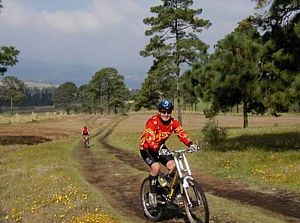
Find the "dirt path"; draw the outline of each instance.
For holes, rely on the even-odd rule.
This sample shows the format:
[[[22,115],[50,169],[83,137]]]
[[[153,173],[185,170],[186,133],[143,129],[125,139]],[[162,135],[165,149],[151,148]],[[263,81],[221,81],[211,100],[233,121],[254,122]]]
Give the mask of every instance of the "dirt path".
[[[131,216],[136,219],[137,222],[147,222],[142,215],[142,210],[140,206],[138,192],[140,188],[140,177],[134,176],[129,172],[120,170],[117,168],[125,165],[144,172],[146,177],[148,168],[138,155],[130,153],[118,148],[111,146],[105,139],[108,134],[101,140],[105,148],[105,153],[116,157],[115,161],[107,160],[104,158],[100,159],[95,157],[92,151],[82,148],[78,149],[77,153],[83,167],[85,176],[88,182],[106,193],[110,193],[113,197],[112,204],[127,216]],[[213,194],[217,196],[232,200],[236,200],[243,203],[259,207],[285,216],[287,222],[300,222],[300,202],[293,201],[288,194],[269,194],[247,189],[241,185],[237,185],[232,183],[207,176],[199,172],[194,172],[194,177],[201,182],[206,192]],[[181,213],[172,213],[176,215],[173,218],[164,220],[163,222],[185,222]],[[219,222],[215,218],[213,222]]]

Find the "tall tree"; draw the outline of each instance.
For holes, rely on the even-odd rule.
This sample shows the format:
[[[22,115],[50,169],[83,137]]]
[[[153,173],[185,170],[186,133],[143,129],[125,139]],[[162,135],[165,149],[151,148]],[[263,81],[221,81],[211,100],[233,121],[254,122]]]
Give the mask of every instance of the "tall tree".
[[[209,21],[198,17],[202,13],[202,9],[192,9],[193,1],[191,0],[163,0],[161,5],[151,7],[149,11],[157,16],[145,18],[143,21],[146,25],[150,25],[152,27],[144,33],[147,36],[152,36],[150,42],[140,54],[145,57],[152,56],[155,63],[161,63],[162,65],[157,67],[168,71],[168,75],[175,75],[177,82],[177,96],[178,119],[182,124],[181,109],[181,104],[180,85],[179,78],[181,74],[182,65],[185,63],[190,65],[204,58],[206,55],[208,47],[204,42],[200,40],[196,33],[202,32],[203,28],[207,28],[211,25]]]
[[[11,115],[13,112],[13,103],[19,101],[25,97],[25,83],[22,81],[13,76],[5,76],[1,82],[0,89],[1,89],[0,94],[0,98],[1,98],[6,101],[10,101],[10,105]]]
[[[157,108],[158,103],[161,98],[167,98],[174,99],[174,95],[176,94],[176,88],[173,88],[177,85],[176,84],[174,76],[169,76],[167,71],[157,67],[163,64],[159,63],[156,63],[156,61],[151,68],[147,76],[142,84],[142,86],[137,99],[136,101],[135,108],[137,110],[141,109],[143,107],[148,109]]]
[[[261,63],[262,74],[263,74],[261,79],[265,89],[266,89],[266,98],[267,106],[272,109],[273,114],[288,111],[289,106],[296,103],[300,106],[300,94],[298,90],[300,86],[299,80],[300,78],[300,3],[298,0],[268,0],[257,0],[257,7],[265,9],[263,12],[256,15],[256,24],[263,29],[263,37],[267,50],[265,54],[265,60]]]
[[[197,93],[196,95],[194,87],[198,85],[198,80],[194,78],[191,71],[190,70],[186,72],[181,76],[181,86],[183,98],[183,105],[185,106],[190,103],[192,110],[194,106],[194,110],[197,111],[197,107],[196,107],[198,100]]]
[[[128,97],[129,96],[129,92],[125,85],[124,78],[123,76],[117,73],[113,73],[111,77],[109,78],[108,93],[110,95],[108,105],[109,103],[109,110],[111,107],[116,115],[118,112],[118,110],[122,110],[125,106],[125,101]],[[109,112],[110,114],[110,109]]]
[[[69,115],[73,104],[76,100],[78,96],[78,90],[76,85],[72,82],[65,82],[58,87],[54,93],[53,97],[53,101],[56,106],[60,106],[64,108],[66,111]]]
[[[128,94],[128,90],[124,82],[124,77],[118,73],[117,69],[109,67],[102,69],[95,73],[88,85],[89,85],[90,96],[91,96],[96,108],[96,107],[100,109],[101,113],[102,114],[106,107],[109,114],[113,109],[115,113],[118,108],[124,108],[124,101]]]
[[[91,113],[96,112],[96,108],[95,110],[96,105],[93,100],[93,92],[88,84],[83,84],[85,85],[81,85],[78,90],[79,94],[79,99],[82,105],[84,113],[85,112],[87,112],[91,114]]]
[[[198,78],[199,82],[202,86],[202,91],[200,95],[207,101],[212,102],[212,109],[216,111],[222,110],[223,111],[241,103],[243,104],[244,128],[248,127],[248,113],[252,111],[260,112],[264,112],[265,108],[262,102],[262,92],[258,83],[260,75],[260,69],[259,64],[264,51],[264,47],[259,41],[259,34],[251,24],[251,20],[245,20],[240,23],[238,28],[232,33],[228,35],[222,40],[220,40],[216,46],[215,52],[213,53],[209,62],[204,68],[202,67],[193,71]]]
[[[0,46],[0,75],[2,75],[2,77],[7,70],[7,66],[14,66],[18,61],[17,57],[19,53],[19,51],[12,46]]]
[[[20,52],[18,50],[11,46],[7,47],[8,46],[0,46],[0,75],[2,75],[2,77],[7,70],[7,66],[13,66],[18,62],[17,57]],[[0,0],[0,11],[1,13],[1,8],[3,8],[2,4],[2,0]]]

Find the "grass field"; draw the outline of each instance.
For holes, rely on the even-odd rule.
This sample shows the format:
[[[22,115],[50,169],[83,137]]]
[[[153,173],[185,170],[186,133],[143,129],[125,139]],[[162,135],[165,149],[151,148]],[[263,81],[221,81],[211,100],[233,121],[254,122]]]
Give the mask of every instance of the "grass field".
[[[242,122],[242,116],[218,116],[217,118],[219,125],[228,129],[229,137],[226,142],[214,149],[207,149],[200,153],[194,154],[190,156],[191,162],[195,171],[201,171],[219,178],[242,184],[247,188],[270,193],[276,193],[285,192],[281,195],[292,193],[296,202],[300,200],[300,144],[299,140],[300,136],[300,116],[283,116],[278,118],[263,116],[253,116],[249,118],[250,127],[246,129],[241,128]],[[209,195],[209,202],[212,207],[212,214],[217,218],[234,220],[237,222],[285,222],[279,216],[271,215],[260,210],[234,202],[214,197]],[[152,115],[149,113],[131,113],[129,118],[119,124],[119,125],[110,136],[110,142],[116,146],[123,148],[133,153],[138,153],[138,145],[140,135],[144,128],[145,122]],[[202,114],[188,113],[183,115],[184,128],[187,132],[191,139],[201,142],[202,136],[201,129],[207,121]],[[169,148],[184,148],[175,135],[173,135],[167,144]]]
[[[14,137],[30,135],[37,135],[53,140],[47,143],[35,145],[10,145],[0,146],[0,176],[1,180],[0,195],[0,222],[82,222],[115,222],[114,218],[108,215],[103,209],[110,210],[101,201],[101,193],[93,189],[85,180],[79,171],[81,167],[73,158],[73,150],[78,147],[81,137],[80,132],[83,125],[89,125],[92,129],[92,134],[94,134],[109,123],[112,118],[108,117],[74,115],[72,116],[63,116],[52,118],[45,118],[32,122],[11,122],[1,125],[0,130],[1,136],[14,135]],[[28,117],[22,117],[23,121]]]
[[[206,150],[192,157],[193,161],[200,169],[216,176],[224,178],[234,179],[251,185],[293,190],[299,193],[300,183],[300,116],[293,116],[281,117],[277,119],[274,117],[258,117],[254,116],[249,118],[250,127],[246,129],[241,128],[242,116],[219,116],[217,118],[219,125],[228,129],[229,137],[227,141],[215,149]],[[117,146],[125,148],[133,152],[137,151],[140,135],[144,128],[145,123],[151,114],[145,114],[138,113],[129,115],[129,118],[120,124],[110,137],[111,142]],[[192,140],[201,142],[202,136],[201,130],[207,120],[200,114],[184,114],[184,127]],[[173,134],[168,143],[170,148],[184,147]]]
[[[38,136],[52,141],[35,145],[0,145],[0,222],[94,222],[123,222],[125,218],[106,202],[109,196],[101,191],[97,190],[87,183],[82,174],[80,165],[74,156],[74,152],[80,143],[80,130],[83,125],[91,126],[92,141],[95,151],[95,156],[102,156],[101,150],[96,150],[99,146],[97,135],[101,130],[109,131],[108,126],[117,118],[113,116],[60,115],[48,114],[32,114],[26,116],[0,117],[0,137]],[[282,116],[277,118],[265,116],[261,117],[251,116],[249,120],[249,129],[242,129],[242,117],[237,115],[231,116],[222,115],[217,117],[219,125],[227,128],[229,132],[229,139],[218,148],[205,150],[201,153],[193,154],[189,157],[194,171],[202,171],[210,175],[245,185],[249,188],[274,193],[280,191],[287,191],[297,195],[292,198],[300,199],[300,157],[299,153],[300,123],[300,116]],[[225,222],[284,222],[281,216],[269,213],[264,210],[213,196],[208,194],[212,216]],[[110,143],[139,156],[138,148],[139,138],[146,121],[153,113],[148,112],[144,113],[130,113],[127,118],[120,122],[109,137]],[[183,118],[184,127],[192,139],[201,142],[202,137],[201,130],[207,120],[202,114],[194,113],[184,113]],[[171,148],[182,148],[176,137],[172,136],[167,144]],[[112,155],[106,159],[115,159]],[[130,215],[125,222],[129,222]]]

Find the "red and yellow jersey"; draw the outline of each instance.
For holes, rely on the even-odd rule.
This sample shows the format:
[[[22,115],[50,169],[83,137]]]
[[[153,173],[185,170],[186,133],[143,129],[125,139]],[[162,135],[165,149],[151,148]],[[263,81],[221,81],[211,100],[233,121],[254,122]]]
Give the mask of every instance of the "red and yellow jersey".
[[[187,146],[191,141],[177,120],[171,117],[167,124],[164,124],[160,118],[159,119],[159,114],[156,114],[149,119],[146,124],[146,128],[142,134],[140,142],[140,148],[141,150],[146,149],[150,149],[156,151],[160,148],[161,145],[165,143],[165,142],[173,132],[175,132],[181,142],[182,142]]]

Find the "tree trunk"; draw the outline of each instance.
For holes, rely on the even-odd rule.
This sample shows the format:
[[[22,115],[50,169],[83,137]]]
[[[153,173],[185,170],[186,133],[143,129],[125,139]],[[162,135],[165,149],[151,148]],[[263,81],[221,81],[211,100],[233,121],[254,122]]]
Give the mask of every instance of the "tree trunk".
[[[108,91],[107,98],[108,104],[107,109],[108,107],[108,113],[110,116],[111,110],[111,102],[110,91]]]
[[[178,120],[181,125],[183,124],[182,119],[182,115],[181,110],[182,112],[181,103],[180,85],[179,81],[180,73],[180,55],[180,53],[178,45],[179,40],[179,36],[178,23],[177,18],[175,23],[176,37],[176,60],[175,62],[177,70],[176,69],[177,92],[177,100],[178,116]]]
[[[96,100],[93,100],[93,112],[95,116],[96,114]]]
[[[243,117],[244,119],[243,128],[247,128],[248,126],[248,121],[247,106],[247,102],[244,101],[243,104]]]
[[[13,98],[11,96],[10,101],[10,106],[11,116],[13,113]]]
[[[181,105],[180,95],[179,84],[179,74],[177,74],[177,80],[176,78],[177,82],[177,103],[178,119],[179,122],[182,126],[182,120]]]

